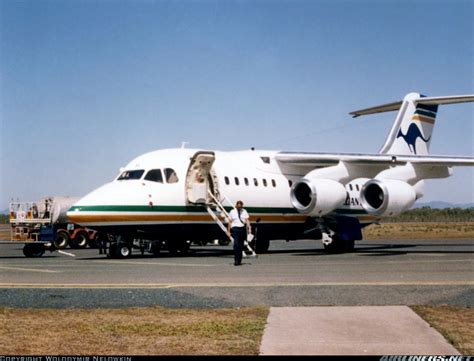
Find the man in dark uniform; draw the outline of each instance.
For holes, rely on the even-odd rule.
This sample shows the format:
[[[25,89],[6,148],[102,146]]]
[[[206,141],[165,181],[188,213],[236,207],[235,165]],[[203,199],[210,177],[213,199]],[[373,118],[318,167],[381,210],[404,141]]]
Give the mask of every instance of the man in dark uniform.
[[[251,226],[249,220],[249,216],[247,212],[243,207],[243,202],[238,200],[235,207],[229,214],[230,219],[228,225],[228,230],[231,235],[233,240],[234,258],[234,265],[236,266],[241,265],[244,243],[247,237],[247,232],[251,234]]]

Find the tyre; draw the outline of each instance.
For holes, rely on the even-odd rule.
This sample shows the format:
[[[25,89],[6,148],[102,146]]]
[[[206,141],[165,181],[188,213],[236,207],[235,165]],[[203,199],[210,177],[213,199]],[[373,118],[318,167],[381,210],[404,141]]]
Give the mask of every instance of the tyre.
[[[118,247],[118,251],[120,258],[127,258],[131,256],[132,252],[131,248],[129,245],[125,244],[119,244]]]
[[[65,231],[58,231],[55,236],[54,242],[54,247],[57,249],[65,249],[69,243],[70,242],[70,238],[68,233]]]
[[[89,235],[86,233],[88,232],[78,232],[74,238],[74,239],[71,240],[71,248],[86,248],[87,244],[89,241]]]
[[[110,245],[109,249],[109,253],[111,258],[127,258],[131,256],[132,252],[131,246],[125,243],[114,243]]]
[[[44,248],[43,244],[25,244],[24,248],[23,249],[23,253],[26,257],[31,258],[41,257],[45,252],[45,248]]]
[[[354,240],[342,240],[338,238],[340,237],[334,236],[333,239],[332,243],[328,244],[329,245],[324,245],[325,250],[329,253],[346,253],[353,252],[354,250],[354,244],[355,244]]]
[[[81,232],[78,232],[74,238],[70,242],[70,247],[73,248],[84,248],[87,246],[89,239],[88,234],[85,232]]]

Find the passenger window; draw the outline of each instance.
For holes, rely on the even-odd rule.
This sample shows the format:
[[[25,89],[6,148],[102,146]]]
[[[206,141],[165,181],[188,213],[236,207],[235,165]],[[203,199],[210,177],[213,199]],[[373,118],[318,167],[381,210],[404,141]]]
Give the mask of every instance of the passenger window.
[[[272,186],[275,187],[276,187],[276,182],[273,178],[272,180]]]
[[[290,180],[288,180],[289,187],[291,188],[293,184],[294,183]]]
[[[266,188],[267,186],[267,180],[265,179],[263,179],[263,184]]]
[[[178,177],[176,173],[173,169],[169,168],[165,168],[164,171],[167,183],[177,183],[178,181]]]
[[[352,184],[349,184],[350,191],[353,191],[353,187]]]
[[[238,186],[239,184],[239,178],[237,177],[234,178],[235,184],[236,185]]]
[[[141,178],[144,172],[144,170],[129,170],[122,172],[122,174],[116,179],[119,180],[136,180]]]
[[[246,186],[249,186],[249,182],[248,178],[244,178],[244,182]]]
[[[159,183],[163,183],[163,179],[161,170],[159,169],[155,169],[148,171],[144,179],[150,181],[156,182]]]
[[[254,185],[257,186],[258,186],[258,181],[255,177],[254,179]]]
[[[359,185],[357,183],[356,186],[357,191],[360,191]]]
[[[225,177],[224,178],[226,185],[229,185],[230,184],[229,179],[227,176]]]

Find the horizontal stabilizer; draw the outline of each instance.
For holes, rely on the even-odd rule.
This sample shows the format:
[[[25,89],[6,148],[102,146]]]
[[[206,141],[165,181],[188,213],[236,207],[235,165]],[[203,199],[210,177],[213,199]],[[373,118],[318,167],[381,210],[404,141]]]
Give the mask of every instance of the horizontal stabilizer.
[[[455,95],[453,96],[427,97],[422,97],[411,100],[416,104],[438,105],[447,104],[452,104],[470,102],[474,102],[474,95]],[[399,101],[391,103],[363,109],[348,113],[354,117],[354,118],[362,115],[366,115],[385,112],[395,111],[399,110],[403,103],[403,101]]]
[[[366,115],[385,112],[395,111],[399,110],[403,102],[401,101],[391,103],[377,106],[359,110],[348,113],[354,117],[354,118],[362,115]]]
[[[474,102],[474,95],[462,95],[456,96],[457,95],[453,96],[431,97],[418,98],[420,99],[414,100],[415,103],[420,104],[438,105],[447,104],[452,104],[470,102]]]

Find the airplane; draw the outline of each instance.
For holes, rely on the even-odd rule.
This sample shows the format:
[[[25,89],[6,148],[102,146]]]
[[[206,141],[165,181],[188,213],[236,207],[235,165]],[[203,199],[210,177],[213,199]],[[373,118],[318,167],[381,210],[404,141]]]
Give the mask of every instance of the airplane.
[[[351,112],[353,117],[392,111],[398,112],[384,144],[377,154],[294,152],[271,150],[216,151],[184,148],[158,150],[141,155],[129,162],[112,182],[106,184],[86,195],[70,208],[66,215],[72,222],[111,235],[109,254],[115,258],[129,257],[137,239],[146,242],[147,250],[153,253],[158,252],[162,240],[175,249],[186,250],[190,240],[195,242],[226,238],[221,216],[233,207],[233,201],[242,200],[249,214],[256,241],[257,253],[267,252],[271,240],[321,239],[327,252],[349,252],[354,250],[354,242],[361,240],[363,228],[384,218],[394,216],[411,208],[414,203],[423,196],[424,180],[450,177],[454,166],[474,166],[474,157],[428,155],[439,105],[474,102],[474,95],[429,97],[416,93],[409,93],[400,101]]]

